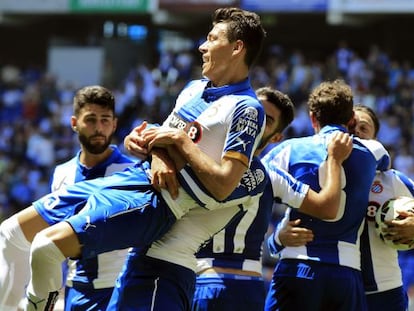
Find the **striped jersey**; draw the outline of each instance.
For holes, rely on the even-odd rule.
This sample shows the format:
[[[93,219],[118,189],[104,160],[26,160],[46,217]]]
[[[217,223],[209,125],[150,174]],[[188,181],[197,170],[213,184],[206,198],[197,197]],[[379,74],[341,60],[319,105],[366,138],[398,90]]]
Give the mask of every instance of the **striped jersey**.
[[[249,167],[251,160],[263,134],[265,117],[263,108],[251,87],[249,78],[239,83],[217,87],[212,87],[207,79],[191,81],[178,96],[175,107],[162,126],[167,127],[172,127],[184,130],[200,150],[220,164],[223,157],[229,157],[237,159]],[[216,202],[195,176],[189,164],[179,172],[178,177],[181,185],[178,198],[173,200],[167,190],[162,190],[161,194],[178,220],[191,209],[200,206],[210,210],[222,206],[220,202]]]
[[[269,177],[269,182],[266,186],[265,191],[258,202],[243,213],[238,214],[225,229],[214,235],[206,245],[200,249],[196,255],[197,259],[197,271],[201,271],[214,266],[252,271],[261,273],[262,269],[261,261],[263,240],[268,228],[271,216],[273,201],[281,202],[299,208],[309,189],[308,185],[303,184],[293,179],[288,173],[281,170],[272,163],[263,163],[268,165],[266,171]]]
[[[281,172],[272,176],[273,179],[271,183],[264,167],[258,158],[254,158],[249,169],[244,175],[238,187],[222,204],[225,208],[210,210],[200,208],[191,210],[181,219],[176,222],[167,234],[157,241],[153,243],[147,253],[148,256],[178,264],[195,271],[204,267],[217,264],[223,266],[221,259],[229,266],[252,271],[261,271],[260,259],[261,253],[261,246],[272,207],[273,196],[283,197],[286,201],[295,206],[300,206],[309,188]],[[220,258],[207,257],[198,263],[194,255],[198,251],[198,257],[212,252]],[[257,231],[247,235],[246,233],[247,228],[252,228]],[[276,184],[273,192],[271,184]],[[229,253],[235,253],[232,258]],[[259,201],[261,205],[259,210]]]
[[[69,269],[67,277],[67,285],[72,287],[74,281],[85,284],[89,284],[95,288],[104,288],[113,287],[114,283],[125,260],[127,250],[118,250],[98,255],[98,257],[85,260],[69,260],[68,265]],[[122,154],[115,145],[111,145],[113,152],[106,160],[90,168],[83,165],[79,160],[81,151],[74,157],[70,160],[57,166],[54,171],[51,186],[52,192],[66,186],[84,180],[88,180],[111,175],[115,172],[122,171],[133,164],[132,160]],[[53,221],[57,222],[59,218],[62,220],[72,215],[66,215],[64,210],[50,210],[45,210],[42,216],[46,214],[54,214]],[[49,221],[50,224],[50,217],[48,217]]]
[[[285,247],[280,254],[280,259],[289,258],[320,261],[319,262],[346,266],[360,270],[360,261],[359,238],[362,231],[368,200],[369,191],[377,169],[384,170],[389,167],[389,155],[379,142],[372,140],[368,141],[353,137],[353,149],[350,155],[343,163],[341,201],[336,218],[332,220],[323,220],[301,213],[298,209],[290,208],[286,209],[286,217],[290,220],[301,219],[301,226],[312,230],[314,234],[314,240],[301,247]],[[326,170],[324,163],[327,157],[327,148],[331,135],[338,131],[345,131],[345,127],[329,125],[322,128],[319,133],[312,136],[290,139],[283,142],[270,151],[263,159],[264,162],[273,162],[290,173],[299,180],[309,185],[314,190],[319,192],[322,187]],[[269,250],[277,253],[277,246],[272,235],[269,239]]]
[[[362,275],[363,275],[365,289],[367,293],[373,293],[385,291],[402,286],[402,279],[401,270],[398,261],[398,251],[386,245],[378,236],[375,231],[375,215],[377,211],[388,199],[403,196],[414,197],[414,181],[402,173],[396,170],[388,170],[384,172],[377,172],[369,194],[369,203],[366,215],[366,223],[361,238]]]

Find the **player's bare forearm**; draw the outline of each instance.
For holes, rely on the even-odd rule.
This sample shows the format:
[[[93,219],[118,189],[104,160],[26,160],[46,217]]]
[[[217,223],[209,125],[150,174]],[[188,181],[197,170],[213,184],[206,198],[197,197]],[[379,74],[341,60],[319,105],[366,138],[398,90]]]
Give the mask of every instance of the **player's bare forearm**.
[[[149,130],[144,135],[147,140],[149,149],[156,147],[166,148],[171,145],[175,145],[178,151],[185,160],[191,167],[200,181],[217,200],[223,200],[231,194],[238,184],[242,176],[246,169],[245,165],[237,159],[228,158],[224,158],[218,163],[202,151],[187,135],[184,131],[173,129],[161,129],[157,130]]]
[[[162,189],[166,189],[170,194],[172,198],[176,198],[178,195],[178,191],[179,185],[177,175],[177,169],[176,165],[174,161],[170,155],[167,150],[159,148],[154,148],[151,153],[152,154],[151,169],[152,181],[152,185],[159,191]]]
[[[181,154],[190,165],[198,178],[213,196],[219,201],[225,199],[232,193],[239,183],[242,176],[246,170],[246,166],[239,160],[225,157],[221,159],[221,163],[218,163],[199,149],[191,140],[178,140],[176,145]]]

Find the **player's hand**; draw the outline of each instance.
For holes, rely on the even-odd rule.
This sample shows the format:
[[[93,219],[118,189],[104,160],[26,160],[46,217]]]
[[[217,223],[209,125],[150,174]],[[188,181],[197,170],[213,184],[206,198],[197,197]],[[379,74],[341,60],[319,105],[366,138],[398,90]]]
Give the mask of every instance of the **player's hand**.
[[[352,150],[353,144],[351,136],[347,133],[339,132],[335,132],[332,136],[331,140],[328,146],[328,154],[329,156],[334,158],[335,159],[340,163],[341,163],[346,159],[348,158]]]
[[[414,213],[407,211],[398,211],[401,219],[396,220],[386,221],[387,227],[382,230],[385,238],[394,242],[404,244],[414,244]]]
[[[153,187],[159,191],[162,189],[166,189],[174,200],[178,195],[178,191],[179,183],[176,174],[176,167],[174,163],[164,150],[154,149],[152,153],[151,169],[152,177],[152,183]]]
[[[145,121],[133,129],[124,139],[124,146],[127,151],[132,155],[142,160],[146,159],[148,155],[148,149],[146,143],[147,142],[143,139],[142,134],[147,126],[147,122]]]
[[[309,242],[313,240],[314,236],[312,231],[306,228],[298,227],[301,221],[300,218],[292,221],[288,221],[284,227],[279,231],[279,239],[283,246],[289,246],[293,247],[302,246]]]
[[[179,146],[186,142],[190,142],[192,143],[190,139],[184,131],[179,129],[171,128],[164,128],[161,127],[157,128],[153,128],[149,129],[142,133],[142,137],[146,143],[150,152],[154,147],[162,148],[166,148],[171,145]]]

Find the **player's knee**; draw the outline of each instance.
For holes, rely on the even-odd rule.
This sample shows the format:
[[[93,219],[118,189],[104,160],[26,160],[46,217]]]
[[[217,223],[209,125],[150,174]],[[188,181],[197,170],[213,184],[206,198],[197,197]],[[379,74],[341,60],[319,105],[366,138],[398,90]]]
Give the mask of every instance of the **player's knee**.
[[[26,251],[30,250],[30,244],[24,236],[16,216],[12,216],[4,221],[0,224],[0,241],[4,244],[3,247],[16,247],[21,250]]]
[[[3,239],[8,240],[12,239],[14,225],[12,220],[10,219],[12,218],[9,218],[5,220],[0,224],[0,237]]]
[[[46,232],[39,232],[34,238],[31,248],[30,253],[31,251],[31,263],[32,269],[37,266],[44,266],[46,262],[52,265],[54,264],[63,262],[65,258],[60,250],[51,238],[47,236]]]
[[[32,242],[31,251],[30,249],[31,255],[31,261],[32,269],[34,265],[35,266],[44,264],[48,256],[47,252],[51,244],[55,244],[42,232],[38,232],[40,233],[36,234]]]

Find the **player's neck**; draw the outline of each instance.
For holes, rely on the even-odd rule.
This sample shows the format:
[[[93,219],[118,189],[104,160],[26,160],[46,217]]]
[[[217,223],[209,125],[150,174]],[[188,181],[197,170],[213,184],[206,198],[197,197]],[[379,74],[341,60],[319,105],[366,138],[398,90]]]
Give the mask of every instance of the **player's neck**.
[[[93,154],[87,151],[83,150],[82,151],[80,155],[80,162],[85,166],[89,168],[93,167],[107,159],[112,153],[113,150],[111,148],[107,148],[105,151],[99,154]]]

